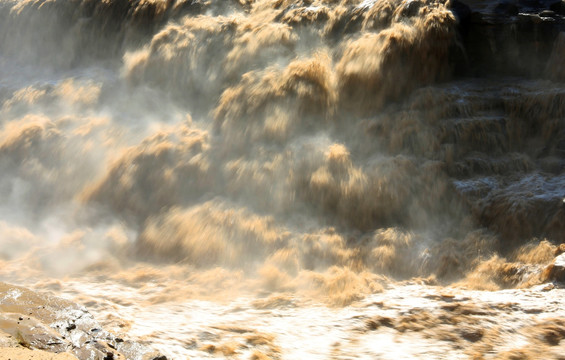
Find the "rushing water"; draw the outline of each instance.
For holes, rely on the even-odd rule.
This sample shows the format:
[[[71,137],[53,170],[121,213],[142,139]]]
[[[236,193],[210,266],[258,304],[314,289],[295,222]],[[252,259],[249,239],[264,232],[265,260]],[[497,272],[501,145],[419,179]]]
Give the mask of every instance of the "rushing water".
[[[428,358],[432,359],[561,358],[565,333],[562,292],[545,270],[563,250],[565,178],[565,88],[561,66],[565,35],[558,35],[560,15],[538,17],[531,29],[523,22],[537,15],[519,13],[512,24],[492,18],[485,31],[475,17],[468,28],[460,3],[439,1],[281,0],[199,1],[167,0],[0,0],[0,280],[63,297],[86,307],[119,348],[118,335],[153,347],[171,359],[222,357],[244,359],[369,359]],[[88,357],[84,338],[73,338],[72,350],[80,359]],[[141,359],[148,349],[129,344],[125,356]],[[471,7],[501,13],[494,3],[474,1]],[[42,317],[48,325],[65,313],[52,306],[56,314]],[[52,300],[34,297],[34,307]],[[504,67],[512,55],[517,62]]]

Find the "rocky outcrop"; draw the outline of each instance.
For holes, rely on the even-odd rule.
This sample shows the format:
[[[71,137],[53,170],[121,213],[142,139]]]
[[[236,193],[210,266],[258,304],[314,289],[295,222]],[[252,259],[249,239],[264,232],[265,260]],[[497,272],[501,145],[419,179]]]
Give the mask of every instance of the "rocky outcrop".
[[[116,336],[104,330],[87,310],[71,302],[48,295],[37,293],[21,287],[0,283],[0,333],[4,332],[16,340],[10,344],[0,343],[0,346],[18,345],[31,349],[36,349],[54,353],[68,352],[76,356],[79,360],[94,359],[117,360],[121,359],[144,360],[165,360],[166,358],[148,347]]]
[[[558,59],[558,54],[562,46],[556,46],[559,33],[565,29],[565,3],[560,0],[504,0],[498,1],[450,0],[448,6],[457,18],[460,37],[460,52],[456,51],[454,61],[457,75],[484,77],[485,76],[516,75],[532,77],[545,76],[552,79],[554,72],[560,73],[560,67],[555,64]]]

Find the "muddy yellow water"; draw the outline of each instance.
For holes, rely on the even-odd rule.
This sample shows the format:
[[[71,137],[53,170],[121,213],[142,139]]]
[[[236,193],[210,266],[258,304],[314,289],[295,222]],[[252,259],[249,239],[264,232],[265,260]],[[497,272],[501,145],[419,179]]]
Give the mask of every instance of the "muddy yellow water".
[[[565,344],[565,309],[560,281],[564,280],[565,222],[565,84],[559,82],[563,35],[556,37],[549,63],[534,76],[468,76],[458,70],[467,53],[452,4],[441,1],[278,0],[215,1],[151,0],[0,0],[0,281],[28,288],[0,286],[0,330],[8,336],[2,345],[71,352],[81,360],[106,356],[147,359],[156,351],[170,359],[230,358],[240,359],[561,359]],[[17,320],[32,308],[47,308],[29,319]]]

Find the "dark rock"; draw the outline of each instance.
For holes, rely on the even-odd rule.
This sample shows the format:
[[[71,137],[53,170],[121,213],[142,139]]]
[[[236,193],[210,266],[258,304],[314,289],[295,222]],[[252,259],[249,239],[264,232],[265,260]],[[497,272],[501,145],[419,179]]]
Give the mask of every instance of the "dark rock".
[[[518,6],[511,2],[507,1],[504,1],[497,4],[494,9],[495,14],[501,16],[514,16],[518,15],[519,11],[519,10]]]
[[[549,5],[549,9],[560,15],[565,15],[565,2],[560,0]]]
[[[75,324],[71,324],[65,328],[67,329],[65,330],[70,331],[76,329],[76,325]]]
[[[473,23],[480,24],[481,24],[485,22],[484,17],[484,15],[480,12],[475,11],[471,13],[470,21]]]
[[[550,10],[544,10],[539,13],[540,18],[541,17],[552,17],[556,16],[556,13],[554,11]]]
[[[153,360],[167,360],[166,356],[159,356],[152,359]]]
[[[556,40],[560,31],[565,30],[565,19],[558,14],[565,14],[565,0],[500,0],[486,3],[463,0],[451,0],[446,4],[458,20],[459,44],[465,56],[459,56],[460,49],[452,49],[450,54],[455,76],[489,77],[494,76],[524,76],[532,78],[544,76]],[[560,68],[562,57],[555,55],[555,62],[558,66],[552,66],[552,70]]]
[[[472,12],[470,7],[461,1],[457,0],[453,0],[448,3],[448,7],[452,12],[455,16],[459,23],[468,21],[471,17]]]
[[[519,0],[518,3],[518,4],[522,10],[522,11],[527,10],[533,10],[540,9],[542,6],[541,2],[537,0]]]
[[[551,23],[556,22],[556,19],[554,17],[544,16],[538,15],[538,16],[542,23]]]

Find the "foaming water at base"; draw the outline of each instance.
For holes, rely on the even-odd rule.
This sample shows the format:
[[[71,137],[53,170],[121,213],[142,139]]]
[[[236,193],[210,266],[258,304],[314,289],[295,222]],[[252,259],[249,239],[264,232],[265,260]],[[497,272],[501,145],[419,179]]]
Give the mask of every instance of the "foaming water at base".
[[[211,301],[185,300],[147,305],[131,302],[145,298],[155,284],[143,289],[128,288],[109,283],[101,283],[91,286],[84,282],[68,281],[62,290],[63,296],[72,298],[78,295],[81,303],[89,304],[96,303],[96,313],[102,324],[126,332],[133,340],[150,343],[158,350],[172,359],[193,358],[278,359],[375,359],[421,358],[432,359],[510,359],[520,353],[523,359],[559,359],[564,348],[560,341],[565,335],[564,290],[541,286],[525,290],[479,291],[429,285],[414,282],[390,283],[383,292],[371,295],[346,307],[335,308],[289,293],[242,296],[223,302]]]

